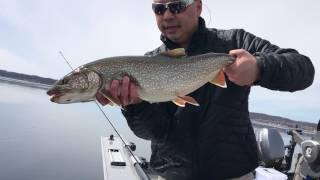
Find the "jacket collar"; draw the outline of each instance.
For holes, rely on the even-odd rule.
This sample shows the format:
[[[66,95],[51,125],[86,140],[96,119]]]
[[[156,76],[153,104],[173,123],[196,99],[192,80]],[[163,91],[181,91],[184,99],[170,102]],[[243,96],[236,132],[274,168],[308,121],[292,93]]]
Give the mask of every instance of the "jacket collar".
[[[201,17],[199,17],[199,21],[198,30],[192,35],[192,39],[188,48],[186,49],[187,53],[191,53],[191,55],[194,50],[202,44],[199,44],[205,42],[205,37],[207,29],[205,24],[205,20]],[[162,34],[161,34],[160,38],[162,42],[163,42],[167,49],[172,49],[179,48],[179,45],[175,43],[166,37]]]

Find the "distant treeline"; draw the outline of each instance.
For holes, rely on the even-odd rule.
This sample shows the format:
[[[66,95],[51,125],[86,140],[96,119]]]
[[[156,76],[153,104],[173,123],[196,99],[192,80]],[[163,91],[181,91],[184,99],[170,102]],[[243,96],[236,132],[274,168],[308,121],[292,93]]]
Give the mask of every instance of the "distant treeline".
[[[56,81],[55,79],[49,78],[45,78],[38,76],[34,75],[20,74],[22,73],[11,72],[4,70],[0,70],[0,76],[16,79],[21,80],[33,82],[38,83],[50,85],[54,84]]]

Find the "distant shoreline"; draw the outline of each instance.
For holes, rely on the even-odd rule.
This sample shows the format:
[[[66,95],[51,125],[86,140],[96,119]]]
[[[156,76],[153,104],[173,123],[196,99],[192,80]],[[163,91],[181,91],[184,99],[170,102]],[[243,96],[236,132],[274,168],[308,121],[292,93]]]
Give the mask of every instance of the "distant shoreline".
[[[2,82],[12,84],[24,86],[34,88],[42,89],[46,90],[50,88],[53,85],[44,84],[35,82],[25,81],[27,80],[22,80],[6,77],[0,76],[0,82]]]
[[[36,75],[32,75],[19,73],[2,70],[0,68],[0,73],[1,81],[4,82],[15,84],[17,84],[31,87],[36,88],[47,89],[57,81],[57,80],[50,78],[41,77]]]
[[[290,130],[302,130],[303,134],[310,136],[315,134],[316,131],[315,130],[313,131],[308,129],[298,128],[294,128],[281,125],[260,122],[254,119],[251,119],[251,122],[254,127],[261,128],[274,128],[280,131],[286,132]]]

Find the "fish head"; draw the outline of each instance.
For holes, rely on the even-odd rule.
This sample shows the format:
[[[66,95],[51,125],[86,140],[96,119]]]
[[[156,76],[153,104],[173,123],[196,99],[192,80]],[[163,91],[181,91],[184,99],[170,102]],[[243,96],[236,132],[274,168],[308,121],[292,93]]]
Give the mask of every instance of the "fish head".
[[[97,92],[101,86],[101,80],[99,74],[92,70],[85,68],[79,68],[73,71],[65,76],[61,79],[56,82],[54,86],[47,91],[48,96],[52,96],[50,100],[53,102],[61,104],[66,104],[80,102],[85,102],[94,100]]]

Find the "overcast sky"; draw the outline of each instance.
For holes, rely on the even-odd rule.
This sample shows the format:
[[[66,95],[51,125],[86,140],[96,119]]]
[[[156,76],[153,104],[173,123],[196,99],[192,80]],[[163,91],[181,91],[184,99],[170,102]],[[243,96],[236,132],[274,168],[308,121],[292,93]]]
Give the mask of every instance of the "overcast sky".
[[[151,8],[151,0],[124,0],[120,1],[100,0],[70,0],[66,1],[62,0],[0,0],[0,69],[54,78],[58,79],[70,71],[68,67],[58,52],[62,51],[73,67],[101,58],[122,55],[140,55],[160,45],[159,34]],[[303,1],[299,0],[270,0],[266,1],[246,0],[209,0],[204,0],[203,14],[208,26],[222,29],[242,28],[283,48],[293,48],[311,58],[317,71],[320,67],[319,49],[320,35],[320,0],[314,0]],[[320,119],[320,74],[316,72],[316,77],[313,85],[306,90],[292,94],[267,90],[257,87],[253,88],[250,98],[250,107],[251,111],[283,116],[296,120],[316,122]]]

